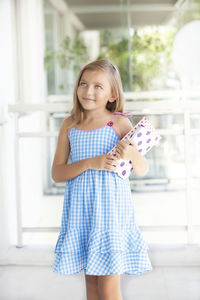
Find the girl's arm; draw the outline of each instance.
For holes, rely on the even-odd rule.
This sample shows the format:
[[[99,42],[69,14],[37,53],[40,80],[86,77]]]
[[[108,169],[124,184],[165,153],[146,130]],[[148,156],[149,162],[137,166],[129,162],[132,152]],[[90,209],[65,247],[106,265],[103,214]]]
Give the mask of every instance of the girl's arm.
[[[129,140],[133,148],[130,150],[132,150],[130,155],[129,158],[130,159],[132,163],[133,171],[134,172],[136,176],[145,176],[147,173],[149,169],[149,166],[147,161],[145,157],[140,154],[137,150],[137,148],[134,142],[130,139]]]
[[[132,162],[133,172],[134,172],[136,176],[145,176],[147,173],[149,169],[148,163],[145,157],[140,154],[137,149],[137,147],[134,141],[130,139],[128,139],[131,145],[125,144],[127,143],[123,141],[119,141],[116,147],[116,150],[121,159],[129,160]]]
[[[86,170],[89,169],[88,160],[91,158],[87,158],[70,164],[62,164],[54,165],[54,167],[52,167],[52,179],[56,182],[61,182],[66,181],[73,178],[77,176]]]
[[[146,158],[139,153],[135,144],[133,140],[129,139],[131,146],[126,144],[125,142],[121,140],[117,143],[116,150],[118,154],[122,159],[131,160],[132,164],[133,170],[136,176],[145,176],[149,170],[149,166],[147,161]],[[121,138],[125,136],[132,128],[133,130],[133,126],[129,119],[125,118],[122,115],[118,120],[119,131],[121,131]]]
[[[69,117],[63,121],[60,130],[58,138],[57,146],[56,151],[53,162],[51,172],[52,179],[56,182],[61,182],[66,181],[73,178],[77,176],[86,170],[90,167],[90,158],[85,159],[69,164],[67,164],[70,152],[70,145],[68,137],[68,132],[67,128],[72,121],[72,117]]]

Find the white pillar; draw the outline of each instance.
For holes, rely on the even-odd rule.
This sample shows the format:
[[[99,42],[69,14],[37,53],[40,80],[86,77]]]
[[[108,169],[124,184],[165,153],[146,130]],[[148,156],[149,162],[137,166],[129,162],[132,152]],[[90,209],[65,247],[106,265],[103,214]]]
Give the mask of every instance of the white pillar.
[[[0,39],[1,43],[0,48],[0,89],[1,93],[0,106],[0,263],[6,263],[6,255],[7,249],[17,243],[16,195],[14,141],[14,120],[7,112],[7,105],[19,102],[30,103],[41,103],[45,102],[46,96],[46,84],[44,64],[44,47],[43,0],[0,0]],[[33,216],[41,204],[42,185],[41,158],[42,152],[39,139],[38,140],[38,146],[35,152],[34,158],[30,158],[30,169],[34,160],[35,166],[34,171],[37,175],[33,174],[33,169],[30,173],[31,190],[34,190],[34,205]],[[38,115],[34,119],[34,126],[41,121]],[[36,170],[39,166],[41,170]]]
[[[6,254],[6,251],[10,245],[16,243],[16,216],[15,197],[14,164],[13,142],[12,137],[12,125],[13,121],[9,118],[7,111],[7,105],[10,103],[15,103],[16,88],[15,83],[15,49],[14,36],[15,34],[14,19],[13,0],[2,0],[0,3],[0,39],[1,43],[0,50],[0,86],[1,97],[0,102],[0,179],[0,251],[0,261],[2,262]]]
[[[44,51],[45,47],[44,42],[44,28],[43,5],[43,0],[17,0],[16,13],[17,13],[18,37],[19,49],[18,66],[21,77],[21,97],[20,101],[27,103],[40,103],[44,102],[46,89],[44,89],[45,78],[44,61]]]

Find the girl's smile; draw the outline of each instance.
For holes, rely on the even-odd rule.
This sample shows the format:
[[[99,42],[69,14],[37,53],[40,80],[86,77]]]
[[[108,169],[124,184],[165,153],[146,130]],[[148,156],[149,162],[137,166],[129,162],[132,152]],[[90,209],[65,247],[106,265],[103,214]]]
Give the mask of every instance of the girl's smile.
[[[95,100],[88,98],[82,98],[86,101],[95,101]]]

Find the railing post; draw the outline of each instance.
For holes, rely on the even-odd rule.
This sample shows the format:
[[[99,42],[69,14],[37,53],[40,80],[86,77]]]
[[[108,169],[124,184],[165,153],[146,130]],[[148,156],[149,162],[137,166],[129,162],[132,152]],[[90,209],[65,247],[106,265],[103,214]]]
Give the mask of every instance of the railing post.
[[[190,112],[185,110],[184,113],[184,146],[186,174],[186,188],[185,195],[186,207],[187,227],[187,243],[188,245],[193,244],[192,220],[191,215],[192,211],[192,207],[191,203],[192,199],[191,180],[191,175],[192,177],[191,170],[191,160],[190,162],[191,157],[190,144],[191,146],[190,140],[191,136],[190,127]],[[186,96],[183,92],[183,104],[187,102]]]
[[[19,138],[18,133],[19,129],[18,122],[19,113],[17,112],[14,113],[15,127],[15,135],[14,148],[15,162],[15,172],[16,192],[16,208],[17,232],[17,242],[16,247],[19,248],[23,247],[23,243],[22,226],[22,217],[21,200],[20,183],[21,185],[20,176],[20,163]]]

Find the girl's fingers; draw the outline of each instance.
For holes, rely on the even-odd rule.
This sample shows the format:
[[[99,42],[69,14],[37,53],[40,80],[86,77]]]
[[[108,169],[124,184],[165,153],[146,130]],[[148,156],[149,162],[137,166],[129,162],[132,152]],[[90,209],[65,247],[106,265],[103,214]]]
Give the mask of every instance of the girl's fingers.
[[[117,160],[115,158],[114,160],[110,160],[106,162],[106,165],[112,168],[112,167],[116,168],[118,165],[119,164]]]
[[[118,166],[118,162],[116,161],[111,161],[113,162],[109,162],[108,165],[111,166],[116,166],[114,167]]]
[[[120,153],[118,149],[116,152],[116,155],[118,155],[118,157]]]
[[[115,158],[117,157],[111,154],[110,156],[110,154],[106,157],[108,157],[108,159],[113,160],[117,159]]]
[[[112,160],[117,161],[120,159],[120,156],[117,152],[116,155],[110,154],[107,155],[108,160]]]

